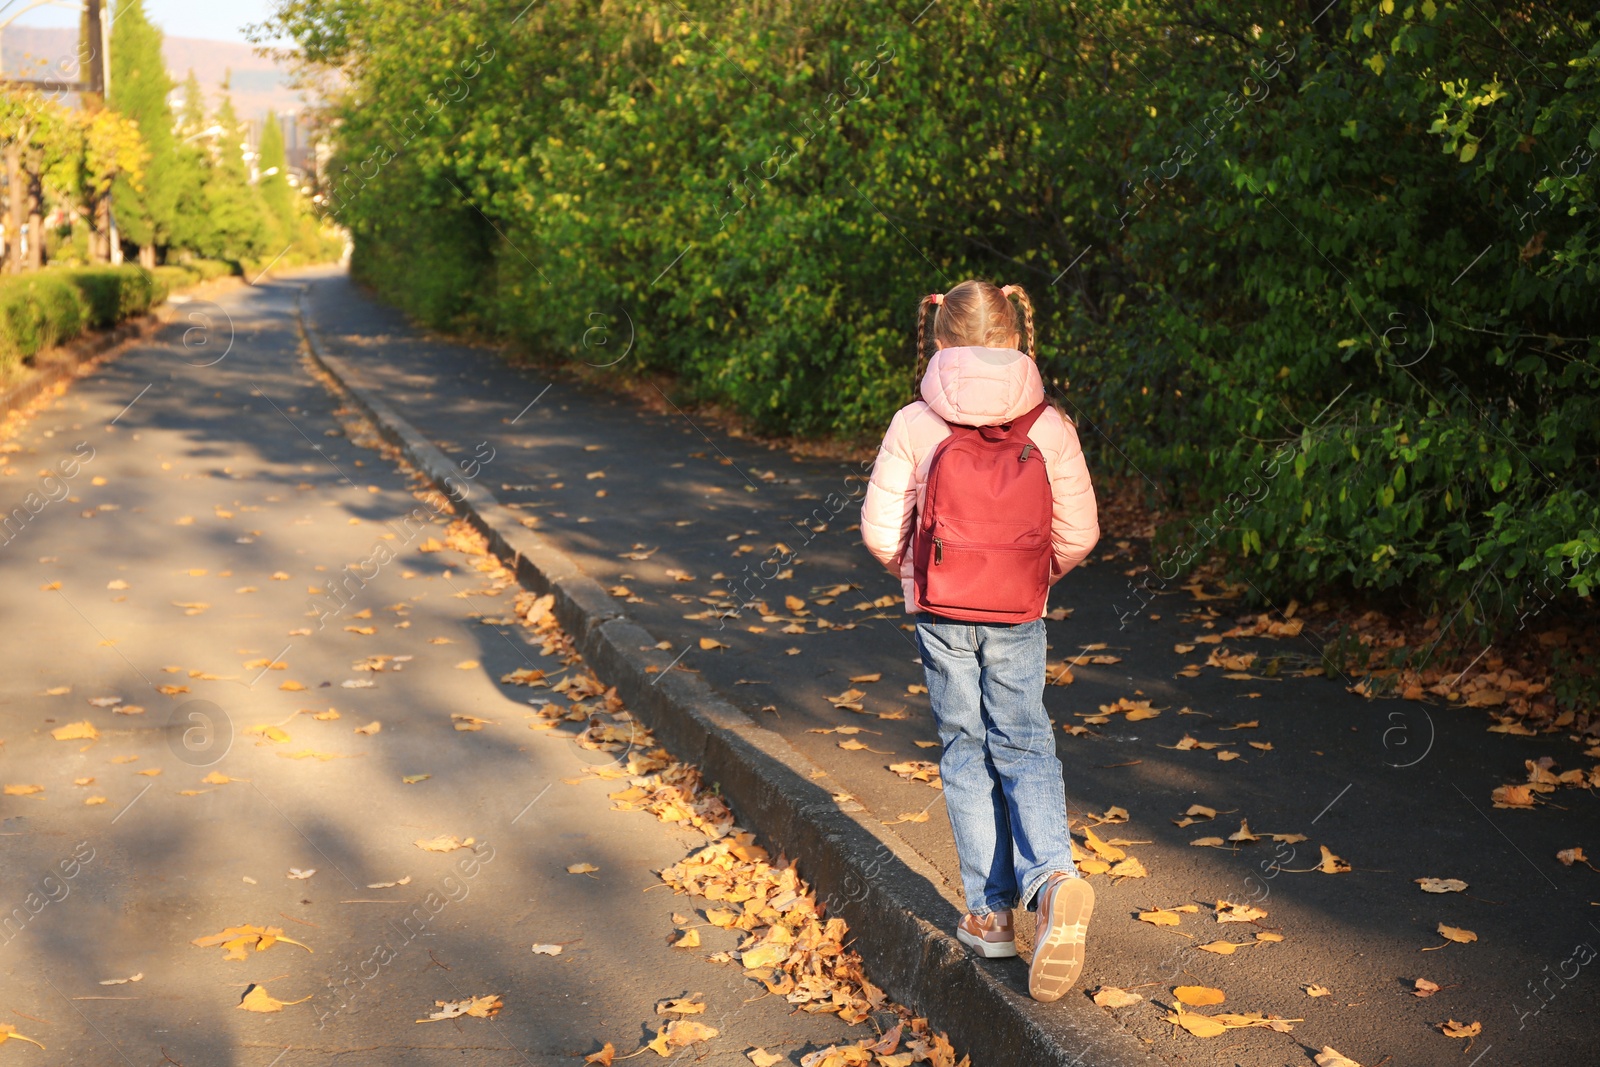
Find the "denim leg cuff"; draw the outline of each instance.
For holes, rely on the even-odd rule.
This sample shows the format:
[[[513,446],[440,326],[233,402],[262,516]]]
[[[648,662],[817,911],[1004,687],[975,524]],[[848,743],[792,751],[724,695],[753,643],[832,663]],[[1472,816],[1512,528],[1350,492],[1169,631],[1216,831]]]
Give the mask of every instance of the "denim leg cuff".
[[[972,910],[971,914],[977,917],[981,917],[1004,911],[1013,911],[1018,907],[1018,903],[1015,899],[1010,901],[1001,901],[986,905],[984,910]]]
[[[1059,870],[1057,871],[1047,871],[1036,877],[1023,893],[1022,900],[1026,901],[1026,907],[1028,911],[1036,911],[1038,893],[1050,877],[1056,873],[1064,873],[1072,877],[1083,877],[1077,871]]]

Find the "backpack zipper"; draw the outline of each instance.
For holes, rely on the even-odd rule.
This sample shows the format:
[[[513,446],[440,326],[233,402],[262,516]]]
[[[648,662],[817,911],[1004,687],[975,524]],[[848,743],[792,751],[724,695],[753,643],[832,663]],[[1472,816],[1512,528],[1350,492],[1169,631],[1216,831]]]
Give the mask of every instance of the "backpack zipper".
[[[1024,446],[1019,457],[1019,462],[1024,462],[1028,459],[1030,452],[1034,447],[1031,442]]]
[[[933,543],[935,550],[934,564],[942,564],[943,543],[942,539],[934,538]]]

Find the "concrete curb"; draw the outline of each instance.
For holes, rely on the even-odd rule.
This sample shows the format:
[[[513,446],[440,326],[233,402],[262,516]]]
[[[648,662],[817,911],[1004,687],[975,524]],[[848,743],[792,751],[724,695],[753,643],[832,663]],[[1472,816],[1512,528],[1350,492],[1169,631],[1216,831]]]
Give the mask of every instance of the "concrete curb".
[[[654,637],[619,610],[618,602],[564,553],[527,528],[484,487],[466,482],[453,462],[365,385],[352,366],[319,343],[306,318],[302,291],[300,326],[311,356],[404,455],[452,500],[528,590],[554,595],[554,614],[597,674],[609,683],[667,747],[717,782],[745,825],[758,827],[768,845],[804,859],[804,873],[828,908],[850,923],[855,948],[871,963],[869,976],[895,998],[927,1017],[980,1067],[1119,1067],[1160,1063],[1141,1041],[1087,1002],[1040,1006],[1011,988],[946,933],[959,915],[936,888],[941,876],[894,833],[843,811],[819,781],[825,772],[780,736],[758,725],[697,675],[668,669],[674,653],[656,650]]]

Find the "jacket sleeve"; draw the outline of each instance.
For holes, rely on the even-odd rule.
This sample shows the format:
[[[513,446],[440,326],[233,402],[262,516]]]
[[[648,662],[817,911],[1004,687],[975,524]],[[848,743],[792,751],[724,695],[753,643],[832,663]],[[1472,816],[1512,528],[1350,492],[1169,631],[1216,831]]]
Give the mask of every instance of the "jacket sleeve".
[[[1043,440],[1038,443],[1051,459],[1048,466],[1052,495],[1052,584],[1083,562],[1093,549],[1100,536],[1096,498],[1080,443],[1073,424],[1052,407],[1040,420]]]
[[[921,406],[920,402],[903,409],[895,415],[880,447],[862,505],[860,529],[865,546],[877,561],[898,575],[901,559],[909,544],[916,505],[916,477],[915,460],[912,454],[908,413]]]

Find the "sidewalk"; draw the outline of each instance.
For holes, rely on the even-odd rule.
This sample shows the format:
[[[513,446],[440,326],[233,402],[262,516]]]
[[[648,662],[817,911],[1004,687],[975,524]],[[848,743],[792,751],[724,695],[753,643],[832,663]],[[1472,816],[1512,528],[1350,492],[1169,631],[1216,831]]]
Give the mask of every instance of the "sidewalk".
[[[1588,901],[1600,899],[1600,874],[1556,862],[1557,851],[1600,841],[1600,808],[1590,792],[1566,788],[1542,811],[1493,810],[1490,791],[1528,778],[1524,761],[1553,757],[1557,773],[1594,763],[1562,734],[1528,738],[1489,734],[1480,710],[1365,700],[1340,681],[1293,676],[1318,659],[1305,640],[1217,638],[1237,621],[1228,604],[1165,596],[1122,631],[1116,614],[1128,582],[1114,544],[1102,544],[1093,563],[1058,586],[1051,605],[1069,613],[1051,624],[1052,657],[1075,660],[1072,685],[1049,687],[1045,700],[1062,731],[1072,825],[1095,830],[1080,842],[1130,878],[1095,875],[1099,899],[1082,989],[1132,989],[1145,999],[1113,1011],[1077,994],[1052,1007],[1024,1002],[1025,966],[1017,961],[982,964],[1010,989],[1018,1008],[1068,1046],[1081,1027],[1108,1014],[1168,1063],[1298,1064],[1328,1045],[1358,1062],[1461,1063],[1469,1041],[1442,1035],[1438,1023],[1482,1023],[1466,1059],[1491,1064],[1587,1062],[1596,1031],[1579,943],[1600,944]],[[952,844],[936,790],[889,767],[938,758],[916,655],[899,608],[898,583],[867,558],[854,527],[860,469],[797,458],[703,428],[664,398],[659,411],[508,367],[491,351],[428,339],[335,274],[305,274],[307,317],[321,342],[454,461],[476,464],[496,497],[613,593],[614,607],[672,646],[676,671],[692,671],[823,770],[840,808],[926,860],[933,872],[924,919],[948,930],[960,904]],[[1253,1025],[1207,1039],[1166,1020],[1178,984],[1224,989],[1223,1011],[1294,1019],[1287,1033]],[[1283,665],[1271,678],[1239,662],[1177,674],[1187,664],[1254,651]],[[1222,899],[1266,912],[1252,923],[1218,922]],[[1122,699],[1147,702],[1159,715],[1114,710],[1106,722],[1083,721]],[[1423,893],[1418,878],[1463,879],[1465,893]],[[1435,931],[1440,924],[1474,931],[1476,943],[1449,943]],[[1316,869],[1326,847],[1355,869],[1329,874]],[[1410,995],[1417,977],[1444,987],[1427,999]],[[1215,819],[1184,815],[1196,803],[1217,811]],[[1188,905],[1155,923],[1137,916]]]

